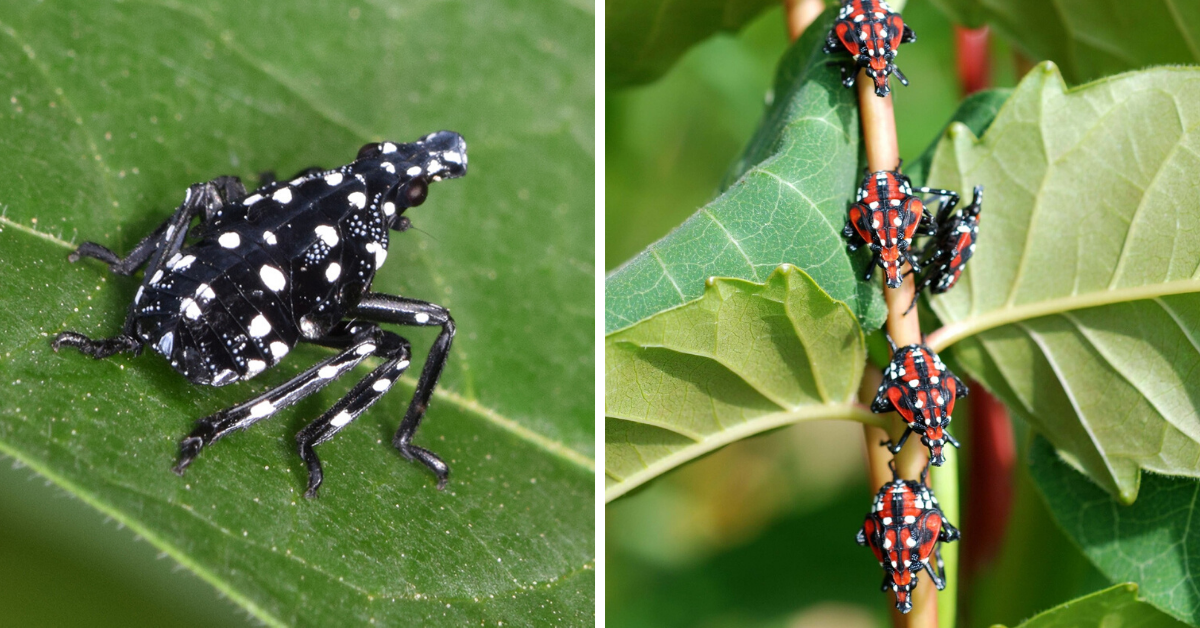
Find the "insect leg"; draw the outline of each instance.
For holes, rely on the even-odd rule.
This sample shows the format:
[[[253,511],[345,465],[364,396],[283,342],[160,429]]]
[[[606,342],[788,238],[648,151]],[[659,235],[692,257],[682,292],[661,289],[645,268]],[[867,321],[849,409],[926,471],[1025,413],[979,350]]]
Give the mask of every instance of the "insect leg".
[[[922,267],[921,262],[911,250],[906,248],[902,253],[904,260],[908,262],[910,269],[907,274],[917,275],[920,271]]]
[[[831,54],[837,52],[843,48],[841,41],[837,36],[835,30],[831,29],[827,35],[823,50],[824,54]]]
[[[940,547],[935,547],[934,552],[937,564],[937,572],[935,572],[932,564],[928,562],[924,562],[924,567],[930,576],[938,590],[942,590],[946,587],[944,568],[944,563],[940,554]]]
[[[196,184],[190,187],[187,199],[172,216],[162,223],[154,232],[142,239],[126,257],[122,258],[106,247],[94,242],[84,242],[68,256],[68,260],[73,263],[84,257],[91,257],[107,263],[112,273],[126,276],[131,275],[149,260],[161,242],[169,226],[175,223],[181,212],[190,212],[195,210],[195,204],[211,201],[211,198],[196,193],[201,189],[208,187],[222,199],[234,200],[245,196],[245,191],[237,177],[219,177],[205,184]],[[186,207],[193,198],[194,202],[192,207]]]
[[[961,534],[958,529],[943,518],[942,528],[939,534],[939,541],[946,542],[953,542],[959,540]]]
[[[149,260],[147,271],[148,276],[162,268],[167,260],[181,248],[190,222],[196,217],[223,203],[222,194],[228,191],[228,177],[222,177],[203,184],[194,184],[188,188],[184,202],[177,208],[174,214],[153,233],[138,244],[130,255],[123,259],[119,258],[108,249],[96,243],[86,242],[67,258],[71,261],[76,261],[82,256],[94,257],[109,263],[111,272],[126,275],[130,274]],[[131,303],[122,334],[115,337],[104,339],[92,339],[85,335],[74,331],[65,331],[58,334],[52,342],[52,347],[56,352],[63,346],[72,346],[97,359],[103,359],[122,352],[139,352],[142,344],[135,334],[133,313],[136,303]]]
[[[344,427],[364,412],[388,391],[409,366],[411,354],[409,343],[397,334],[385,331],[379,334],[380,344],[375,352],[387,360],[363,379],[341,400],[317,419],[304,428],[296,437],[300,455],[307,467],[309,476],[305,497],[314,499],[323,480],[322,467],[313,447],[328,440]],[[444,482],[444,478],[439,484],[439,489]]]
[[[843,84],[846,88],[850,88],[854,86],[858,69],[857,65],[838,64],[841,72],[841,79]]]
[[[880,252],[874,251],[871,259],[864,274],[864,280],[869,281],[872,279],[875,268],[882,265]]]
[[[904,313],[906,316],[912,309],[916,307],[921,291],[929,286],[931,282],[932,271],[929,271],[925,278],[917,282],[912,301],[909,306]]]
[[[180,457],[173,471],[180,475],[199,454],[203,447],[238,429],[245,429],[312,394],[354,367],[366,357],[376,352],[384,332],[375,324],[360,324],[317,341],[318,343],[345,349],[340,353],[321,362],[279,386],[243,403],[198,420],[194,430],[180,442]]]
[[[127,257],[122,259],[115,253],[106,247],[95,242],[87,241],[81,243],[79,247],[68,256],[68,260],[73,263],[84,257],[88,257],[98,259],[108,264],[111,273],[127,276],[131,275],[147,261],[153,253],[167,227],[172,222],[170,218],[161,224],[157,229],[137,244]]]
[[[854,226],[852,221],[847,220],[842,230],[842,234],[848,241],[847,246],[850,251],[854,251],[865,244],[867,243],[858,233]]]
[[[364,295],[352,314],[357,317],[378,322],[420,326],[441,326],[441,332],[435,340],[429,352],[408,409],[393,439],[393,444],[406,458],[419,460],[437,475],[439,488],[445,487],[450,469],[438,456],[427,450],[412,444],[412,440],[424,416],[434,389],[447,361],[455,330],[454,322],[447,310],[439,305],[401,297],[377,293],[369,293]]]
[[[893,445],[891,440],[885,440],[880,442],[881,446],[887,447],[891,453],[898,454],[909,437],[913,433],[913,429],[909,426],[905,431],[897,443]]]
[[[959,202],[960,198],[957,192],[950,190],[925,187],[916,187],[913,191],[920,194],[929,194],[943,197],[943,201],[938,211],[936,223],[939,224],[943,223]]]
[[[57,352],[62,346],[72,346],[77,348],[83,353],[91,356],[96,359],[104,359],[123,352],[130,352],[139,353],[142,347],[141,341],[135,337],[122,335],[104,339],[92,339],[81,333],[70,331],[65,331],[59,333],[51,343],[52,349]]]

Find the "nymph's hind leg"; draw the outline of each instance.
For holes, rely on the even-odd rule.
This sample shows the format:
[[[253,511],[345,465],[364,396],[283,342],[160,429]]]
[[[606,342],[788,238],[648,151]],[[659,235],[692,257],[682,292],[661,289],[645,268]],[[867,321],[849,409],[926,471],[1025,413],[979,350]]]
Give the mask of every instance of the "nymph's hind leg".
[[[300,455],[307,467],[309,476],[305,497],[314,498],[323,480],[323,470],[314,446],[329,440],[339,431],[363,413],[386,393],[403,374],[410,364],[411,350],[408,342],[394,332],[382,331],[376,353],[387,360],[361,381],[335,405],[301,431],[296,437]],[[445,478],[440,475],[439,489]]]
[[[206,183],[193,185],[188,188],[185,199],[172,216],[149,236],[142,240],[126,258],[119,258],[110,250],[96,243],[85,242],[67,258],[73,262],[84,256],[96,258],[108,263],[111,271],[118,274],[128,275],[149,261],[146,270],[146,278],[152,278],[181,248],[191,222],[197,216],[205,216],[221,206],[230,195],[236,195],[241,188],[240,182],[234,177],[220,177]],[[129,308],[122,335],[105,339],[92,339],[78,332],[66,331],[59,333],[52,342],[52,347],[56,352],[63,346],[72,346],[97,359],[103,359],[122,352],[140,352],[143,343],[135,336],[133,312],[138,303],[136,296]]]
[[[924,187],[915,187],[914,192],[918,194],[929,194],[942,197],[941,202],[936,218],[932,221],[939,225],[943,223],[960,201],[960,197],[958,193],[952,190]]]
[[[938,590],[944,590],[946,585],[945,576],[944,563],[940,551],[940,545],[935,545],[934,552],[937,568],[936,572],[931,564],[927,562],[923,564],[925,569],[928,572]]]
[[[321,362],[281,385],[245,402],[198,420],[194,429],[180,444],[180,457],[173,470],[180,475],[199,454],[203,447],[238,429],[245,429],[316,392],[355,366],[368,356],[376,352],[384,332],[372,322],[343,328],[315,342],[323,345],[341,348],[342,352]]]
[[[68,260],[73,263],[84,257],[90,257],[106,262],[113,273],[127,276],[132,274],[148,261],[163,240],[168,228],[177,222],[181,212],[194,212],[197,204],[212,203],[214,195],[219,202],[239,200],[246,195],[245,189],[236,177],[219,177],[205,184],[195,184],[189,188],[185,201],[172,216],[165,221],[153,232],[141,240],[125,258],[121,258],[108,248],[90,241],[84,242],[68,256]],[[209,206],[201,205],[200,209],[208,210]],[[191,213],[187,222],[197,214]],[[198,215],[206,216],[207,212]]]
[[[369,293],[364,295],[352,314],[358,318],[380,322],[416,326],[441,326],[441,331],[431,347],[408,409],[393,439],[393,444],[406,458],[419,460],[437,474],[439,490],[448,482],[449,466],[435,454],[421,447],[412,444],[412,440],[424,416],[434,389],[447,361],[455,330],[454,322],[448,311],[442,306],[422,301],[378,293]]]
[[[913,432],[913,428],[909,427],[904,432],[896,444],[893,444],[891,440],[887,440],[881,441],[880,445],[886,447],[892,454],[898,454],[906,442]]]

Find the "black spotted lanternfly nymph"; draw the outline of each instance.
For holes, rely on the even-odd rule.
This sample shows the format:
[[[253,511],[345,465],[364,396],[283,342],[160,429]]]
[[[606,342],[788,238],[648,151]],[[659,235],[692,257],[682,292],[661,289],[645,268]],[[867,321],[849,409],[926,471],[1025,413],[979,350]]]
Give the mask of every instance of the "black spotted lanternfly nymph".
[[[404,211],[425,201],[429,183],[466,175],[466,143],[459,134],[443,130],[406,145],[389,142],[366,144],[352,163],[332,170],[310,169],[283,183],[266,174],[261,186],[250,195],[235,176],[192,185],[176,212],[123,259],[101,245],[85,241],[68,259],[91,257],[107,262],[112,272],[128,276],[145,265],[145,276],[131,305],[121,335],[95,340],[75,331],[60,332],[52,343],[55,350],[69,345],[97,359],[150,346],[193,384],[221,386],[248,379],[279,363],[300,341],[336,348],[339,352],[263,395],[199,420],[190,435],[183,439],[175,472],[181,474],[205,446],[238,429],[243,429],[314,393],[372,355],[385,360],[342,399],[297,435],[299,452],[308,469],[307,497],[315,497],[324,475],[314,447],[331,438],[385,394],[410,365],[410,345],[403,337],[381,328],[380,323],[441,327],[392,443],[405,457],[421,461],[437,475],[439,489],[446,485],[450,469],[437,455],[412,443],[447,358],[456,327],[448,311],[437,304],[370,291],[373,277],[388,256],[389,230],[405,231],[411,225]]]

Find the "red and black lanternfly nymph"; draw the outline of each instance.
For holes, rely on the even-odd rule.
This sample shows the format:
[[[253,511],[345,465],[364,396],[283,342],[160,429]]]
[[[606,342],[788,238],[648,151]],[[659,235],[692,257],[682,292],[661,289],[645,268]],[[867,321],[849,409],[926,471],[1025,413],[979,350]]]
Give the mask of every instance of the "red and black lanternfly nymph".
[[[907,614],[912,608],[911,595],[918,582],[917,573],[926,570],[940,591],[945,588],[945,573],[939,543],[957,541],[960,536],[959,531],[945,518],[931,489],[926,486],[927,466],[920,482],[900,479],[892,463],[893,481],[883,486],[877,494],[873,506],[856,538],[858,544],[870,547],[885,572],[881,590],[894,592],[897,610]],[[936,571],[930,563],[931,559],[936,562]]]
[[[972,202],[957,213],[950,213],[954,206],[948,203],[940,210],[936,225],[936,232],[925,249],[923,266],[928,270],[917,286],[917,293],[926,288],[933,294],[942,294],[951,289],[957,282],[975,250],[978,237],[981,207],[983,198],[983,185],[974,187]]]
[[[893,62],[901,43],[916,42],[916,36],[897,13],[893,12],[884,0],[845,0],[825,44],[824,51],[830,54],[844,49],[853,57],[854,63],[851,67],[841,66],[843,84],[849,87],[854,85],[858,68],[863,68],[868,76],[874,81],[875,93],[882,98],[890,92],[888,77],[894,74],[903,85],[908,85],[908,80]]]
[[[941,466],[944,462],[943,448],[946,442],[958,448],[958,442],[945,430],[949,424],[956,399],[967,396],[969,391],[962,381],[947,369],[936,353],[924,344],[915,344],[897,348],[889,339],[893,355],[871,407],[873,413],[899,412],[906,425],[906,430],[895,445],[884,441],[893,453],[898,453],[913,431],[920,434],[922,443],[929,447],[931,464]]]
[[[908,177],[902,174],[898,168],[892,171],[866,172],[857,194],[856,201],[850,207],[848,220],[842,232],[848,240],[848,248],[852,251],[868,244],[873,254],[864,277],[869,281],[877,265],[884,270],[887,286],[898,289],[905,275],[900,271],[907,262],[916,273],[920,268],[920,262],[912,251],[912,240],[917,234],[930,235],[935,234],[936,224],[922,200],[913,193],[938,195],[947,199],[942,211],[953,207],[958,201],[958,193],[948,190],[925,188],[913,188]]]

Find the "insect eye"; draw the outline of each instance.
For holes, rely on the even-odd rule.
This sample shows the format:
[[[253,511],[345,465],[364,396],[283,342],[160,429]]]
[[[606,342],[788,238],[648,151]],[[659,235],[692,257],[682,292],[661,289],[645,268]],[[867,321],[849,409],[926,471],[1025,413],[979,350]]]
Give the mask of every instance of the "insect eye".
[[[427,195],[427,185],[422,179],[415,179],[409,183],[407,188],[404,192],[408,207],[414,207],[423,203]]]
[[[412,227],[411,222],[408,218],[404,216],[400,216],[395,222],[392,228],[400,232],[408,231],[407,230]]]
[[[381,155],[382,153],[379,143],[369,143],[362,146],[359,150],[356,159],[372,158]]]

